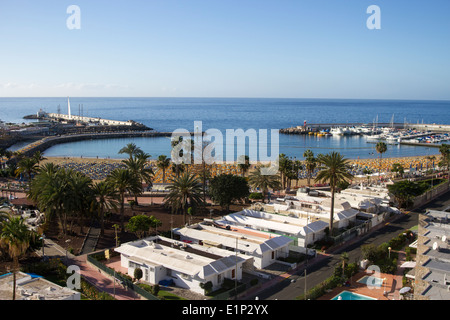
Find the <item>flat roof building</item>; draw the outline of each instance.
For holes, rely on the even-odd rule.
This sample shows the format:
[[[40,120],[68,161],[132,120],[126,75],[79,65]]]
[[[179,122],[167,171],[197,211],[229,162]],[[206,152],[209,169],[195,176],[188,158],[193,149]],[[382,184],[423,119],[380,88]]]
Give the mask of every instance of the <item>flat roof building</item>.
[[[327,222],[329,221],[331,206],[331,199],[322,197],[313,197],[306,195],[292,199],[278,199],[267,205],[265,205],[266,211],[271,211],[275,213],[306,219],[309,221],[321,220]],[[334,208],[333,226],[339,229],[348,227],[349,224],[356,221],[356,218],[359,211],[351,207],[351,205],[346,201],[342,201],[335,199]]]
[[[277,235],[286,236],[294,240],[290,245],[290,249],[294,251],[298,251],[296,247],[306,248],[309,245],[325,237],[325,230],[329,224],[321,220],[312,221],[312,222],[305,218],[300,218],[252,210],[244,210],[239,212],[227,215],[216,222],[223,224],[228,224],[252,228],[253,229],[272,233]]]
[[[179,229],[174,229],[174,234],[178,235],[181,240],[193,241],[193,242],[208,246],[213,246],[232,251],[238,251],[245,255],[253,258],[254,267],[258,269],[262,269],[276,262],[277,258],[286,258],[289,254],[289,245],[294,241],[286,237],[237,226],[220,226],[222,225],[209,226],[201,223]]]
[[[80,300],[80,293],[69,288],[60,286],[41,277],[34,276],[21,272],[16,272],[16,300]],[[13,290],[13,273],[9,273],[0,276],[0,300],[12,300]]]
[[[428,210],[425,214],[421,214],[419,220],[419,233],[417,251],[415,275],[415,288],[414,299],[419,300],[450,300],[450,251],[449,247],[450,229],[449,213],[444,211]]]
[[[220,288],[226,278],[236,280],[241,280],[243,268],[253,265],[252,257],[248,257],[218,248],[202,246],[197,244],[188,243],[159,236],[155,236],[123,244],[114,251],[121,253],[121,266],[127,269],[130,276],[134,276],[134,270],[139,267],[143,272],[143,281],[152,284],[157,284],[163,281],[173,281],[176,286],[187,289],[204,295],[204,289],[200,286],[210,281],[213,285],[212,290],[216,290]]]

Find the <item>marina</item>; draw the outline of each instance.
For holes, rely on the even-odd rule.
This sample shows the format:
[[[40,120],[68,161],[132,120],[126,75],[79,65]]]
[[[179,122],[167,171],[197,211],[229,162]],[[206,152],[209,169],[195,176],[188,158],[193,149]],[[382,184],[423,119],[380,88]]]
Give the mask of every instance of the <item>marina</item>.
[[[365,136],[368,143],[377,143],[381,141],[393,145],[401,144],[406,145],[433,147],[439,147],[444,143],[450,142],[450,125],[438,125],[421,124],[420,129],[434,128],[434,130],[420,131],[412,125],[389,123],[391,124],[382,124],[379,126],[372,126],[365,124],[356,123],[350,124],[311,124],[306,127],[306,120],[304,125],[293,128],[281,129],[279,133],[288,134],[306,134],[312,136],[322,137],[343,136],[352,136],[356,135]]]

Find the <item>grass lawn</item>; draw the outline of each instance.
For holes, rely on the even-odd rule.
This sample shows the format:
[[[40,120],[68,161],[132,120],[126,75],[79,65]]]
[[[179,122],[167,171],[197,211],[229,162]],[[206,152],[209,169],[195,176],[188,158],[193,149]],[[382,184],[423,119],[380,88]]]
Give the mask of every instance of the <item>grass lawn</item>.
[[[186,299],[181,297],[164,290],[160,290],[158,293],[158,297],[161,298],[163,298],[165,300],[188,300]]]

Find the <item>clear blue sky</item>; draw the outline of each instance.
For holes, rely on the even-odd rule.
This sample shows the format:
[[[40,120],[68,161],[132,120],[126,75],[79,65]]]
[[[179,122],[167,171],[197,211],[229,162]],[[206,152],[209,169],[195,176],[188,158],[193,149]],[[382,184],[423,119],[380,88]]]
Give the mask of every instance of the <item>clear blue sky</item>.
[[[0,0],[0,97],[73,96],[210,97],[357,98],[380,99],[450,99],[450,0],[269,0],[132,0],[96,1],[30,0]],[[73,4],[81,8],[81,30],[70,30],[66,27],[67,7]],[[381,30],[370,30],[366,27],[367,9],[371,5],[378,5],[381,10]]]

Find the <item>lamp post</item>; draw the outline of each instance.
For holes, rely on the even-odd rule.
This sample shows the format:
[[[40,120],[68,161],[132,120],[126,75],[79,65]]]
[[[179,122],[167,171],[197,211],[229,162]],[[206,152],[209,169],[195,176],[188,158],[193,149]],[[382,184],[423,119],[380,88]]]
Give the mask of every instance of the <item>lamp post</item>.
[[[42,240],[42,254],[44,258],[45,256],[45,251],[44,253],[45,243],[45,234],[41,234],[43,235],[38,239]]]
[[[69,242],[72,240],[68,239],[66,240],[65,241],[67,245],[66,246],[66,265],[68,262],[68,248]]]
[[[391,248],[392,247],[388,247],[389,253],[389,258],[390,260]]]
[[[238,237],[236,237],[236,241],[235,256],[235,300],[237,300],[237,285],[238,267],[238,262],[237,258],[238,248]]]

